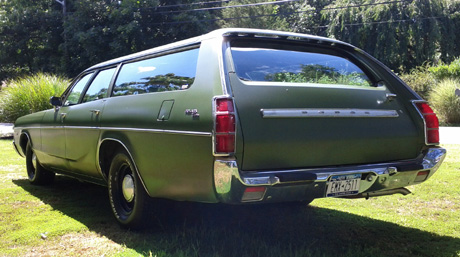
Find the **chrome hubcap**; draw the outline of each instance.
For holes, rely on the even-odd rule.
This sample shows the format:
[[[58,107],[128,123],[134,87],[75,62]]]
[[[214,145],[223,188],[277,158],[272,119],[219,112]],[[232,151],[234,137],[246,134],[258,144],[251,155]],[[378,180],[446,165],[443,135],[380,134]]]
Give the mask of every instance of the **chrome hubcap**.
[[[36,157],[35,153],[32,153],[32,163],[34,170],[36,170],[38,165],[37,161],[37,157]]]
[[[124,197],[127,202],[131,202],[134,198],[135,195],[134,190],[134,182],[133,178],[131,174],[126,174],[123,179],[122,184],[122,189],[123,195]]]

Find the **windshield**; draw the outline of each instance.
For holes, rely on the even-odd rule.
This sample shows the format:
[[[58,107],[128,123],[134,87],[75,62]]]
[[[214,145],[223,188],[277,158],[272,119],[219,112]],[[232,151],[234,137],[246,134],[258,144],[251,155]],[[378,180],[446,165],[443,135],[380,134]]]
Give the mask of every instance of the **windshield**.
[[[372,84],[368,77],[360,68],[349,60],[343,57],[322,53],[306,52],[286,50],[259,48],[233,47],[231,49],[236,72],[241,80],[250,81],[282,82],[297,83],[336,84],[344,85],[365,86],[371,86]]]

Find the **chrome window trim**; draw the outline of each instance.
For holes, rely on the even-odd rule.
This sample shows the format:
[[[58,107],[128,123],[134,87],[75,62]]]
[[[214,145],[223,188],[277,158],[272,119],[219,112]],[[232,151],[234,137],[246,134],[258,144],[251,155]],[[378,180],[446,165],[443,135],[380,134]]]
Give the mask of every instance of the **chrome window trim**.
[[[221,38],[222,46],[221,51],[218,52],[218,57],[219,67],[221,79],[222,90],[223,90],[222,94],[225,95],[232,95],[232,91],[229,85],[231,84],[226,82],[228,78],[226,75],[227,72],[234,70],[233,68],[227,67],[230,66],[226,62],[227,59],[224,57],[229,57],[231,61],[231,52],[227,53],[227,52],[230,48],[230,45],[228,41],[223,37]]]
[[[198,59],[200,54],[199,52],[201,48],[201,42],[184,47],[174,48],[167,51],[155,53],[148,55],[142,56],[138,58],[119,62],[116,71],[115,75],[111,81],[110,93],[108,97],[112,97],[131,96],[129,95],[121,95],[115,96],[113,93],[117,86],[116,83],[122,71],[123,66],[157,58],[180,53],[197,49],[198,51],[196,58],[195,73],[194,82],[185,89],[181,90],[164,91],[156,92],[152,92],[140,93],[143,94],[154,94],[168,92],[179,92],[184,91],[190,89],[194,85],[197,73],[198,63]]]
[[[395,118],[400,117],[396,110],[386,110],[364,109],[335,109],[329,108],[323,109],[313,108],[291,109],[288,108],[284,109],[261,109],[260,111],[263,118]]]

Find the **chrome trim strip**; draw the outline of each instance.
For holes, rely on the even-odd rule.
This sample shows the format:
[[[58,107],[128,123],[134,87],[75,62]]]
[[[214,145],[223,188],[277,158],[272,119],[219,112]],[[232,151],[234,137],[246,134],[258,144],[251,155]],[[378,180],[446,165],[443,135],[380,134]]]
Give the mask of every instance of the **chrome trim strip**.
[[[219,96],[214,96],[212,99],[212,110],[213,126],[212,135],[212,145],[213,155],[222,157],[229,156],[233,155],[236,151],[236,139],[238,124],[238,117],[236,111],[236,107],[234,101],[234,100],[231,96],[227,95],[221,95]],[[235,132],[229,133],[217,133],[216,130],[216,116],[219,114],[231,114],[235,116]],[[235,145],[234,152],[232,153],[221,153],[217,152],[216,147],[216,135],[218,135],[219,134],[234,134],[235,136]],[[229,99],[232,101],[234,112],[217,112],[216,110],[217,108],[216,103],[217,99]]]
[[[345,167],[342,172],[339,167],[332,170],[328,170],[329,168],[311,170],[307,169],[267,171],[255,171],[247,172],[239,171],[236,158],[214,159],[214,184],[216,193],[218,198],[221,202],[232,203],[241,203],[244,190],[249,187],[267,187],[267,196],[258,201],[286,201],[298,199],[306,199],[306,197],[319,198],[326,197],[326,193],[330,176],[352,174],[362,174],[358,195],[345,196],[348,198],[367,197],[385,195],[402,192],[407,193],[402,187],[418,184],[430,178],[438,169],[446,155],[446,150],[442,148],[433,147],[426,150],[420,160],[414,160],[418,163],[423,164],[423,166],[415,165],[413,169],[398,171],[395,164],[371,164],[363,166]],[[317,176],[314,178],[303,179],[301,175],[297,178],[295,177],[299,171],[310,172]],[[422,171],[428,171],[428,177],[421,181],[417,181],[417,174]],[[284,174],[293,174],[292,178],[287,178],[283,180]]]
[[[117,139],[111,138],[105,138],[102,140],[100,140],[98,145],[96,153],[97,167],[99,171],[102,176],[107,182],[108,184],[108,179],[109,179],[103,172],[100,165],[100,158],[99,160],[100,154],[100,147],[104,141],[114,141],[119,143],[123,147],[130,157],[135,169],[135,171],[140,179],[142,185],[147,193],[148,195],[149,193],[148,189],[146,186],[142,177],[139,172],[138,168],[131,153],[128,149],[126,145],[121,141]]]
[[[425,170],[426,169],[438,169],[440,165],[444,159],[447,153],[446,149],[442,148],[430,148],[426,154],[423,160],[422,164]]]
[[[256,185],[274,185],[279,183],[279,180],[270,176],[274,174],[281,174],[299,172],[308,172],[312,170],[308,169],[295,169],[289,170],[267,171],[252,171],[251,173],[241,174],[240,175],[236,161],[232,159],[228,160],[223,160],[215,159],[215,171],[220,178],[228,176],[231,174],[238,176],[240,181],[247,186]],[[397,169],[390,164],[381,163],[383,164],[371,164],[362,166],[356,169],[340,171],[320,172],[314,172],[317,176],[316,181],[326,181],[330,176],[337,175],[341,175],[361,173],[373,173],[377,175],[393,175],[399,173]],[[422,161],[423,170],[431,170],[430,176],[435,172],[443,161],[446,155],[446,149],[442,148],[429,148]],[[223,174],[219,174],[223,167],[227,167],[228,171]],[[372,168],[373,165],[384,165],[384,167]],[[216,165],[218,162],[220,166]],[[367,169],[366,166],[370,166]],[[217,185],[221,183],[216,183]]]
[[[428,134],[426,121],[424,116],[420,109],[418,108],[416,104],[419,103],[427,103],[427,101],[423,100],[412,100],[411,102],[413,106],[416,110],[421,118],[423,122],[424,128],[425,144],[428,145],[439,145],[439,143],[428,143]],[[439,131],[439,126],[438,128],[438,133]]]
[[[102,127],[100,128],[101,130],[124,131],[144,132],[151,133],[157,133],[176,134],[188,135],[201,136],[210,136],[213,134],[209,132],[188,131],[172,130],[154,129],[150,129],[130,128],[124,128],[106,127]]]
[[[384,167],[386,168],[367,169],[361,170],[354,170],[339,172],[338,172],[316,173],[317,177],[316,181],[327,181],[329,177],[336,175],[359,174],[358,173],[364,174],[362,173],[374,173],[377,175],[385,175],[390,174],[390,170],[394,173],[397,169],[393,167],[387,167],[389,168]]]
[[[209,132],[187,131],[173,130],[151,129],[130,128],[110,127],[102,127],[80,126],[43,126],[45,127],[41,127],[41,129],[60,129],[64,128],[75,129],[93,129],[112,131],[131,131],[136,132],[157,133],[178,134],[186,135],[203,136],[210,136],[213,134]]]
[[[361,109],[327,109],[307,108],[302,109],[260,109],[263,118],[395,118],[399,116],[396,110],[383,110]]]

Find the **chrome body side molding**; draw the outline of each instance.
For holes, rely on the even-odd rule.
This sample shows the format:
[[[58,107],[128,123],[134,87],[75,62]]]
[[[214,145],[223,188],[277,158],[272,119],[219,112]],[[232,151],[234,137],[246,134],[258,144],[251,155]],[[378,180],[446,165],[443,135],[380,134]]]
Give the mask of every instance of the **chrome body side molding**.
[[[41,127],[28,127],[26,128],[47,129],[61,129],[65,128],[74,129],[79,129],[83,130],[90,129],[95,130],[97,129],[103,131],[127,131],[134,132],[155,133],[178,134],[198,136],[211,136],[210,132],[188,131],[173,130],[153,129],[144,128],[146,129],[139,128],[135,128],[111,127],[101,127],[93,126],[95,127],[87,126],[43,126]]]
[[[261,114],[263,118],[395,118],[399,116],[397,110],[382,110],[360,109],[326,109],[306,108],[301,109],[261,109]]]

